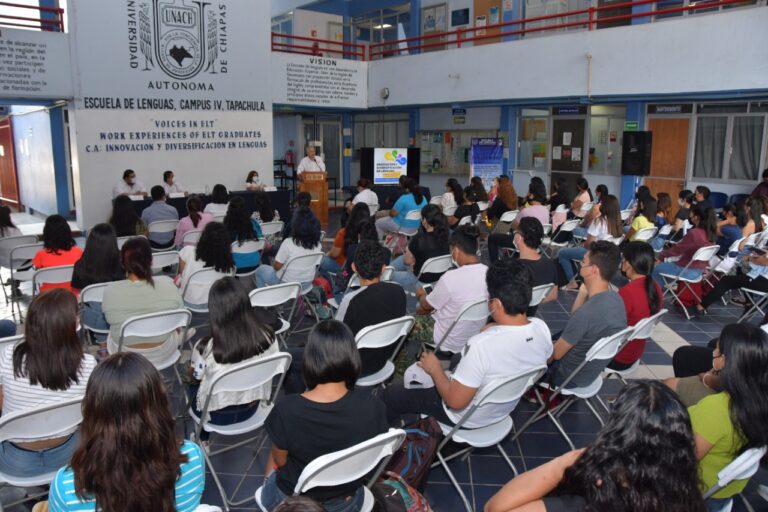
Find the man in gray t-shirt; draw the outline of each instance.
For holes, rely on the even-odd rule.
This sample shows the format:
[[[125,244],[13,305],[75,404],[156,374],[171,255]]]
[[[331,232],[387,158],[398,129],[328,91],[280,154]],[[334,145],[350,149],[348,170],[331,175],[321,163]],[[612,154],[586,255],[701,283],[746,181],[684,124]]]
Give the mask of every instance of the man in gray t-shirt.
[[[552,359],[559,362],[554,372],[554,384],[559,385],[583,362],[589,349],[600,339],[614,334],[627,327],[626,311],[621,296],[609,288],[611,280],[618,269],[620,261],[620,251],[615,244],[605,241],[593,242],[584,258],[580,272],[584,280],[572,309],[572,316],[554,347]],[[569,388],[586,386],[594,381],[610,360],[589,362],[568,384]]]

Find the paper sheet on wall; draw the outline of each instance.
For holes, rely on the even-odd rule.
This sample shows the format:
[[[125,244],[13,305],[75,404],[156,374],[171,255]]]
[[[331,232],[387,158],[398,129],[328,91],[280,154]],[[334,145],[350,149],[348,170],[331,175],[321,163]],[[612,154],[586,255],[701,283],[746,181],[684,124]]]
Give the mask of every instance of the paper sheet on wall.
[[[539,168],[544,167],[545,163],[545,158],[543,157],[534,157],[534,166],[535,168]]]
[[[560,160],[562,157],[562,151],[560,146],[554,146],[553,148],[552,155],[552,159],[555,160]]]
[[[571,160],[574,161],[580,161],[581,159],[581,148],[575,147],[573,148],[572,149],[571,156]]]
[[[564,132],[563,135],[563,146],[570,146],[572,141],[572,133],[570,132]]]

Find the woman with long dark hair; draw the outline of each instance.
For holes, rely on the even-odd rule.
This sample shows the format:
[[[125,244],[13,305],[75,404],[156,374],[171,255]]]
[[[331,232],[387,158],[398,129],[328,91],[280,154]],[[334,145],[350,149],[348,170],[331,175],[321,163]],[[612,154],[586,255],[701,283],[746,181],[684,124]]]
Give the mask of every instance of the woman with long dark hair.
[[[235,268],[232,252],[230,235],[224,224],[217,222],[211,222],[204,229],[196,246],[184,247],[179,253],[179,266],[177,281],[179,288],[183,293],[191,277],[196,271],[206,268],[212,268],[216,271],[223,274],[232,272]],[[210,284],[198,282],[193,282],[189,286],[184,297],[185,303],[190,307],[203,307],[207,302]]]
[[[643,229],[655,227],[655,221],[657,210],[657,201],[652,196],[646,196],[639,199],[637,214],[634,218],[625,236],[626,240],[634,240],[635,235]]]
[[[672,207],[671,196],[665,192],[660,192],[657,196],[657,211],[655,219],[654,219],[656,227],[660,229],[662,227],[668,224],[668,220]]]
[[[679,243],[662,251],[657,257],[658,262],[652,274],[657,283],[663,287],[664,282],[660,274],[678,275],[688,279],[697,279],[707,267],[708,262],[699,261],[691,263],[694,253],[700,248],[714,244],[716,240],[716,221],[714,211],[711,207],[707,207],[696,204],[691,210],[691,220],[695,227],[689,231]],[[676,262],[663,261],[671,257],[680,257]],[[691,262],[689,269],[684,268]]]
[[[577,193],[571,204],[571,215],[580,218],[584,217],[585,213],[582,209],[583,205],[593,202],[593,195],[588,182],[585,178],[581,177],[576,180]]]
[[[222,184],[215,184],[212,190],[211,197],[211,203],[207,204],[204,210],[207,213],[209,213],[215,217],[226,214],[229,200],[229,194],[226,187]]]
[[[264,190],[259,190],[254,194],[255,210],[251,217],[260,223],[267,222],[280,221],[280,216],[279,211],[274,208],[271,202],[269,195]]]
[[[659,312],[663,305],[661,288],[651,277],[655,264],[655,254],[653,249],[647,242],[630,242],[623,244],[621,270],[623,275],[629,279],[629,283],[621,288],[618,292],[624,302],[628,326],[634,326],[641,320],[649,317]],[[609,364],[609,368],[619,371],[628,369],[643,355],[646,339],[633,339],[619,352]]]
[[[11,211],[9,207],[4,205],[0,205],[0,238],[23,235],[18,228],[13,222],[11,215]]]
[[[411,229],[418,227],[418,221],[412,220],[405,220],[406,215],[411,211],[421,209],[427,205],[427,200],[422,194],[419,186],[412,177],[404,177],[402,185],[404,193],[395,203],[390,211],[388,216],[380,218],[376,220],[376,227],[380,238],[384,237],[387,232],[396,232],[398,228]]]
[[[76,244],[69,225],[65,218],[60,215],[52,215],[46,218],[43,231],[43,248],[37,252],[32,260],[32,264],[35,269],[70,265],[74,265],[81,257],[83,252]],[[45,291],[57,287],[72,290],[71,282],[53,284],[47,283],[42,285],[40,291]]]
[[[288,282],[311,283],[315,276],[314,268],[306,269],[300,269],[296,267],[291,267],[286,270],[282,269],[288,261],[297,256],[313,253],[322,252],[320,222],[308,206],[300,206],[294,213],[291,225],[291,236],[282,242],[272,265],[261,264],[257,269],[254,278],[258,287],[262,287],[277,284],[281,282]]]
[[[75,263],[71,285],[73,289],[80,291],[90,285],[122,280],[125,276],[121,262],[114,229],[110,224],[102,223],[94,226],[89,232],[85,248],[81,258]],[[83,323],[95,328],[105,329],[109,327],[103,314],[101,302],[85,302],[80,313]]]
[[[484,512],[516,512],[580,510],[603,512],[705,512],[706,508],[699,488],[694,438],[688,412],[674,394],[661,383],[652,381],[631,381],[617,396],[607,422],[594,441],[585,448],[569,452],[519,476],[507,484],[485,504]]]
[[[203,212],[202,199],[196,194],[191,194],[187,199],[186,203],[188,215],[180,219],[175,238],[175,246],[181,248],[183,242],[183,238],[186,233],[192,230],[203,230],[207,224],[213,220],[213,214]]]
[[[449,225],[455,228],[461,219],[469,216],[474,224],[480,214],[480,210],[477,203],[479,200],[475,188],[469,186],[464,188],[464,193],[462,202],[456,209],[453,214],[447,217]]]
[[[449,254],[450,250],[448,245],[449,231],[448,220],[437,205],[428,205],[421,210],[421,227],[415,236],[411,238],[404,254],[392,260],[391,265],[395,269],[392,280],[400,284],[408,292],[415,292],[419,282],[418,276],[424,263],[428,259],[439,256]],[[426,274],[421,277],[423,283],[433,283],[439,279],[440,274]]]
[[[279,352],[279,347],[275,341],[273,329],[260,318],[258,310],[252,307],[247,290],[235,277],[225,277],[216,281],[210,289],[208,304],[210,313],[211,337],[200,340],[193,351],[192,364],[193,375],[198,382],[190,386],[190,400],[196,415],[200,417],[213,381],[217,374],[229,368],[234,364],[261,358]],[[246,420],[256,412],[259,400],[270,397],[271,386],[267,385],[260,388],[239,392],[220,391],[212,395],[209,410],[211,424],[226,425]]]
[[[459,182],[454,178],[449,178],[446,182],[446,192],[440,196],[440,205],[442,210],[445,215],[451,215],[460,204],[462,204],[464,192]]]
[[[469,187],[475,191],[475,196],[477,197],[477,201],[485,202],[489,201],[488,193],[482,180],[479,176],[473,176],[470,180]]]
[[[134,207],[133,201],[126,195],[119,195],[113,199],[113,208],[108,223],[114,227],[117,237],[136,236],[147,236],[148,232],[147,225],[141,220]]]
[[[191,441],[182,441],[177,437],[174,421],[162,376],[146,358],[136,353],[124,352],[108,357],[95,369],[88,383],[83,404],[83,420],[80,431],[80,441],[69,464],[59,470],[51,485],[49,501],[51,511],[89,511],[119,512],[126,511],[191,512],[199,505],[205,483],[204,459],[200,448]]]
[[[260,224],[250,216],[246,206],[245,201],[241,196],[235,196],[229,203],[227,213],[223,222],[229,233],[231,242],[236,243],[239,248],[247,241],[257,240],[263,238]],[[249,272],[254,269],[260,264],[261,258],[261,250],[247,252],[239,252],[235,251],[231,254],[238,273],[242,273]]]
[[[87,381],[96,364],[94,357],[84,353],[77,331],[78,317],[77,301],[73,294],[63,289],[55,289],[36,296],[30,304],[25,324],[25,340],[17,344],[7,343],[0,352],[0,380],[3,417],[80,396],[84,393]],[[54,471],[68,461],[77,443],[77,435],[74,431],[58,433],[55,438],[21,442],[4,441],[0,447],[0,471],[19,477],[37,476]]]
[[[754,233],[762,231],[765,227],[762,220],[763,210],[763,204],[760,198],[750,198],[745,203],[744,207],[747,219],[746,223],[743,227],[742,234],[743,237],[748,237]]]
[[[346,225],[339,230],[336,235],[331,249],[324,257],[319,268],[319,274],[330,281],[331,279],[330,274],[336,274],[341,270],[345,263],[347,258],[347,247],[352,243],[357,243],[360,223],[370,217],[370,211],[367,204],[361,202],[354,205],[347,220]]]

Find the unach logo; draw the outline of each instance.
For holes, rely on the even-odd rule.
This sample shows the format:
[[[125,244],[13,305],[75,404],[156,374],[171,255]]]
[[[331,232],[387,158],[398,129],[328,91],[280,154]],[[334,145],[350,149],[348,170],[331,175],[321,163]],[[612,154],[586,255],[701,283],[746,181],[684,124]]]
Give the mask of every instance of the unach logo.
[[[139,47],[144,59],[144,71],[150,70],[157,66],[170,77],[181,80],[190,79],[204,70],[215,74],[214,64],[218,54],[218,22],[215,11],[205,11],[209,3],[196,0],[152,0],[151,4],[146,2],[139,5]]]

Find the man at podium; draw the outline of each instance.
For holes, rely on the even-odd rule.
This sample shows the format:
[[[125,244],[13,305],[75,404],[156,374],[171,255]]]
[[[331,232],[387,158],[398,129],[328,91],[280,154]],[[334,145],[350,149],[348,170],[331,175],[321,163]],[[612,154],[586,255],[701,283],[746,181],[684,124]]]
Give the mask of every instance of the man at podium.
[[[302,172],[326,172],[326,166],[320,157],[316,155],[315,146],[309,145],[306,150],[306,155],[300,162],[296,170],[296,173],[300,181]]]

